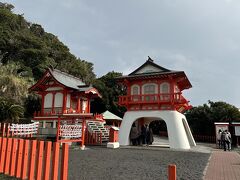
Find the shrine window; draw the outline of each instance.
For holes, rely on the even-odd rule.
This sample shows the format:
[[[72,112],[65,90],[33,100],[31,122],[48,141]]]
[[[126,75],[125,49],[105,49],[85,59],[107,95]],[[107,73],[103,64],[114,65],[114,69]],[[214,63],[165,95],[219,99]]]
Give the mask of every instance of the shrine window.
[[[156,94],[157,85],[152,83],[150,84],[145,84],[143,87],[143,95],[144,93],[143,100],[146,101],[156,101],[157,99],[157,92]]]
[[[140,89],[138,85],[133,85],[131,89],[133,89],[131,91],[131,95],[139,95],[141,93],[139,91]]]
[[[55,104],[54,102],[55,107],[62,107],[63,105],[63,94],[59,92],[55,94]]]
[[[139,85],[133,85],[131,88],[131,92],[133,102],[134,101],[138,101],[139,99],[140,89]]]
[[[166,83],[162,83],[160,86],[160,93],[170,93],[170,87],[169,83],[165,82]]]
[[[169,101],[170,99],[170,84],[166,82],[164,84],[163,82],[160,86],[160,95],[161,93],[160,98],[162,101]]]
[[[53,94],[51,93],[50,93],[46,94],[46,96],[44,98],[44,108],[52,108],[52,104]]]
[[[146,84],[146,86],[145,84],[143,89],[144,91],[143,90],[144,94],[156,94],[156,85],[154,84]]]

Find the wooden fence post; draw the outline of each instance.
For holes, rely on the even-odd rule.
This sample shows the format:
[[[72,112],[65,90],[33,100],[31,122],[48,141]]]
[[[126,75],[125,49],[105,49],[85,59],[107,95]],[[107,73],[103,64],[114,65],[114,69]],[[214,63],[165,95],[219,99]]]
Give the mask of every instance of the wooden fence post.
[[[0,173],[3,173],[4,169],[5,161],[6,152],[7,138],[3,138],[2,141],[1,153],[0,168]]]
[[[12,144],[12,151],[11,156],[10,171],[10,176],[15,176],[16,163],[17,153],[17,147],[18,143],[17,145],[18,140],[14,138]]]
[[[11,154],[12,142],[12,138],[8,138],[7,141],[7,143],[6,156],[4,170],[4,174],[9,174],[10,162]]]
[[[59,143],[57,142],[55,142],[53,146],[53,153],[52,168],[52,180],[58,180],[58,176],[59,160]]]
[[[168,167],[168,180],[176,180],[176,165],[172,164],[171,163]]]
[[[16,177],[19,178],[21,177],[22,164],[23,152],[23,145],[24,141],[23,139],[19,139],[18,144],[17,160],[16,173]]]
[[[44,141],[39,141],[38,146],[38,150],[37,163],[37,167],[36,167],[37,169],[36,180],[41,180],[42,174],[42,165],[43,153]]]
[[[46,142],[45,152],[45,156],[44,160],[45,164],[44,171],[44,180],[48,180],[49,179],[50,165],[51,154],[52,142]]]
[[[22,170],[21,175],[21,179],[26,179],[27,177],[27,170],[29,158],[28,154],[29,156],[29,140],[24,140],[24,144],[23,157]]]
[[[36,156],[36,152],[37,140],[32,140],[31,143],[31,147],[30,162],[29,168],[28,179],[30,180],[34,180],[35,164]]]
[[[66,143],[64,143],[62,149],[62,155],[61,170],[61,178],[59,179],[63,180],[67,180],[68,178],[68,161],[69,149],[69,145]]]
[[[3,138],[1,136],[0,138],[0,151],[1,153],[2,142]],[[0,162],[1,160],[1,155],[0,157]]]

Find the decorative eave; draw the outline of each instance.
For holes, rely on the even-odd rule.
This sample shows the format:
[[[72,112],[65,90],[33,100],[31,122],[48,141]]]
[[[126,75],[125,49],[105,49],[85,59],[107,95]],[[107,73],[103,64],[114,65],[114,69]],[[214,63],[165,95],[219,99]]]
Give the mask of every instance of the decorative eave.
[[[84,91],[86,94],[93,94],[94,96],[102,98],[101,94],[99,93],[97,89],[93,87],[89,87],[88,89]]]
[[[139,80],[158,79],[174,79],[178,85],[179,89],[182,90],[191,88],[192,86],[186,75],[184,71],[176,71],[167,69],[160,66],[154,63],[152,59],[149,56],[149,58],[144,64],[128,75],[119,77],[116,78],[117,81],[121,83],[122,82],[132,81]],[[135,74],[137,72],[146,66],[149,65],[156,67],[162,71],[158,72],[151,72]]]

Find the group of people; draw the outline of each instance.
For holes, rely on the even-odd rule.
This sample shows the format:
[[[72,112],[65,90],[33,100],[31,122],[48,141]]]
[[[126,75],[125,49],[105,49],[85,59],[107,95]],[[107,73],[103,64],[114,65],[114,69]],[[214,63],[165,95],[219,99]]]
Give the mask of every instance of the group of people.
[[[225,152],[226,150],[230,151],[231,149],[231,135],[229,131],[228,130],[222,131],[224,130],[219,129],[217,136],[218,144],[219,148],[223,148]]]
[[[130,136],[131,144],[134,145],[149,145],[153,143],[153,132],[151,126],[150,128],[148,124],[146,124],[141,126],[141,129],[138,129],[138,126],[137,128],[134,122],[133,124],[130,132]]]

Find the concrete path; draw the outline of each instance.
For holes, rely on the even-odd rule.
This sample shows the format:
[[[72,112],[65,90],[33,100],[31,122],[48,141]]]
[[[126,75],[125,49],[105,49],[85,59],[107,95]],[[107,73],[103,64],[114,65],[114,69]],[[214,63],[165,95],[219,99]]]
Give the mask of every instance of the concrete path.
[[[239,180],[240,178],[240,155],[236,152],[231,152],[217,151],[213,151],[211,156],[210,159],[209,164],[206,171],[206,176],[205,174],[204,180]]]

